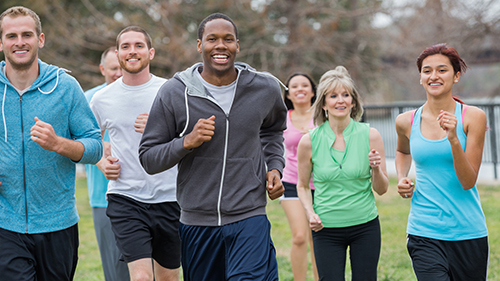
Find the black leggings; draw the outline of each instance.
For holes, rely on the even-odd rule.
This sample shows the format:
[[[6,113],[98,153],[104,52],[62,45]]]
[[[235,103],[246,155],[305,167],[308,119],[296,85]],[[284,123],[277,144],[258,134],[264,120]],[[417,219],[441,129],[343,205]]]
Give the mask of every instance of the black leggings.
[[[346,252],[348,246],[350,250],[350,258],[352,274],[352,281],[362,281],[377,280],[377,267],[380,254],[381,242],[380,225],[378,217],[373,220],[366,223],[354,226],[338,228],[325,228],[318,232],[313,232],[313,236],[314,252],[320,281],[333,280],[345,280],[345,274]]]

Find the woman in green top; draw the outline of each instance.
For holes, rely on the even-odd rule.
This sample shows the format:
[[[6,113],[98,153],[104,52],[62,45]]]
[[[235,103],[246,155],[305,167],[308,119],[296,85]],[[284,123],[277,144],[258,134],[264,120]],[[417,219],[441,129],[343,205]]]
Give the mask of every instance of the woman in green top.
[[[320,280],[344,280],[345,271],[346,251],[349,246],[352,274],[352,280],[376,280],[381,240],[378,214],[372,189],[380,195],[387,191],[388,182],[382,137],[376,129],[370,128],[368,124],[358,122],[363,112],[360,97],[348,72],[342,65],[323,74],[318,86],[317,99],[313,105],[315,122],[317,127],[302,137],[298,147],[298,175],[297,192],[308,217],[310,226],[313,231],[314,249]],[[309,183],[311,172],[315,189],[313,206]]]

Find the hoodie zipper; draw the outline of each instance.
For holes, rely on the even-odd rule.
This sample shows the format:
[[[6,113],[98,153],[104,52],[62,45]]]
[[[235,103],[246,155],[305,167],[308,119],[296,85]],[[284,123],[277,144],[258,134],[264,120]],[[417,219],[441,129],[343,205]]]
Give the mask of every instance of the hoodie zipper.
[[[225,113],[226,125],[225,141],[223,159],[223,164],[221,178],[219,190],[219,194],[217,206],[218,220],[218,225],[221,226],[221,211],[222,191],[223,187],[226,168],[227,154],[228,139],[229,129],[229,116]]]
[[[24,135],[24,131],[23,116],[22,111],[23,113],[22,106],[22,96],[21,94],[19,99],[20,103],[20,111],[21,129],[22,139],[21,137],[22,143],[22,147],[23,167],[23,184],[24,190],[25,204],[26,230],[25,232],[27,235],[28,231],[28,217],[27,196],[26,180],[25,163],[25,156]]]

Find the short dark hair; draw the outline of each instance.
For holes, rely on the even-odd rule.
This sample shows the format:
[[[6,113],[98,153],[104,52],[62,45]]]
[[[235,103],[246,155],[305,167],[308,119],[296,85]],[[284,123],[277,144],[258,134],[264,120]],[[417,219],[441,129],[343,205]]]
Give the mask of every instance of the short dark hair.
[[[207,22],[217,19],[223,19],[228,21],[233,25],[235,32],[236,39],[238,39],[238,31],[236,26],[233,20],[228,16],[224,14],[220,13],[213,13],[205,18],[200,24],[198,28],[198,39],[202,39],[205,28]]]
[[[129,26],[125,28],[117,35],[116,42],[116,48],[119,49],[119,42],[121,35],[127,32],[133,31],[141,33],[143,33],[145,37],[146,42],[148,49],[151,49],[152,47],[152,41],[150,35],[142,28],[138,26]]]

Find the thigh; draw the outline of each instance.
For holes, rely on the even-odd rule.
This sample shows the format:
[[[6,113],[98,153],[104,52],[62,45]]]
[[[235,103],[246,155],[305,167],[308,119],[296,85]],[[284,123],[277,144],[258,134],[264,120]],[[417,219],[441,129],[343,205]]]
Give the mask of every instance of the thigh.
[[[113,233],[114,233],[117,245],[124,259],[127,263],[144,258],[152,258],[151,232],[145,214],[147,210],[146,204],[143,204],[127,197],[114,194],[108,194],[108,206],[106,212],[107,215],[110,219]]]
[[[28,280],[35,280],[36,274],[35,265],[36,267],[35,259],[33,252],[34,245],[33,243],[27,234],[22,234],[13,232],[0,228],[0,271],[2,280],[17,280],[21,281]]]
[[[317,232],[312,232],[315,258],[319,277],[321,281],[328,280],[345,280],[345,271],[346,253],[348,242],[345,238],[344,228],[324,228]]]
[[[292,236],[292,240],[296,243],[307,243],[309,237],[311,232],[307,218],[304,210],[299,200],[282,200],[281,203],[283,209],[287,217],[290,227]]]
[[[180,267],[181,244],[179,234],[179,226],[180,208],[177,202],[164,202],[166,203],[152,204],[150,210],[150,220],[152,223],[152,242],[153,250],[152,257],[158,264],[167,269],[176,269]]]
[[[225,264],[224,245],[221,233],[221,227],[191,226],[180,223],[179,228],[181,243],[181,256],[183,275],[184,281],[196,281],[200,280],[215,281],[225,280]]]
[[[35,245],[35,257],[37,265],[37,277],[39,281],[48,280],[55,280],[68,281],[73,280],[78,260],[78,248],[79,244],[78,231],[78,226],[76,223],[74,226],[60,231],[32,235]]]
[[[265,281],[278,280],[278,271],[275,248],[272,241],[270,232],[271,226],[266,216],[262,215],[253,217],[231,224],[223,226],[223,231],[226,253],[227,271],[227,280],[235,281],[238,280],[263,280]]]
[[[381,237],[379,219],[377,218],[364,224],[352,227],[351,238],[353,239],[350,244],[350,256],[352,275],[352,281],[362,281],[377,280],[377,268],[380,255],[381,243]]]
[[[412,265],[416,276],[418,280],[429,281],[449,281],[450,277],[448,271],[449,266],[445,250],[441,241],[433,239],[411,235],[408,235],[407,242],[407,248],[412,261]]]
[[[447,250],[449,258],[451,278],[454,281],[482,281],[487,279],[488,257],[489,250],[488,247],[488,241],[487,236],[483,238],[461,241],[447,242]]]

